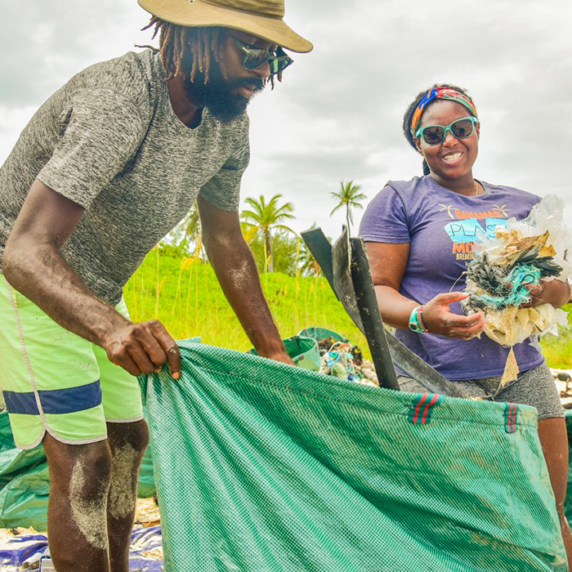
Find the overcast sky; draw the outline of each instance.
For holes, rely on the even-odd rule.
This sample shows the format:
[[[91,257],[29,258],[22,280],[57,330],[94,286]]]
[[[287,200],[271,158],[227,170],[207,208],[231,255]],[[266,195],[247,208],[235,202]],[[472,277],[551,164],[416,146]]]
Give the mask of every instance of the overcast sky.
[[[572,190],[569,183],[572,143],[572,35],[570,31],[572,4],[571,0],[455,0],[286,0],[286,22],[315,45],[314,53],[294,56],[295,61],[276,90],[263,93],[250,105],[252,161],[241,188],[243,197],[281,193],[294,204],[297,220],[291,225],[300,232],[316,221],[330,236],[338,236],[344,217],[343,213],[328,217],[335,204],[329,193],[338,189],[341,179],[355,181],[371,199],[388,180],[403,180],[421,174],[421,160],[404,139],[401,129],[402,114],[418,92],[437,82],[448,82],[467,88],[476,102],[482,125],[480,153],[474,172],[476,177],[489,182],[519,187],[542,196],[553,193],[567,201],[567,213],[572,214]],[[149,20],[134,0],[34,0],[22,1],[1,0],[3,30],[0,41],[0,163],[7,157],[19,134],[38,106],[67,80],[88,65],[120,55],[150,41],[150,33],[139,31]]]

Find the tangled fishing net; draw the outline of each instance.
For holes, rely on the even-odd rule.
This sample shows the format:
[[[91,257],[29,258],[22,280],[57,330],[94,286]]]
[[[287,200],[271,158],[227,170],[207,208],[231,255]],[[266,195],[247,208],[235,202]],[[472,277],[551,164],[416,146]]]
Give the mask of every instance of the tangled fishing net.
[[[549,333],[558,335],[558,325],[567,326],[567,313],[547,303],[533,308],[524,308],[520,306],[531,302],[532,296],[529,288],[540,284],[542,280],[569,280],[572,276],[572,244],[563,220],[564,202],[555,196],[548,196],[534,207],[527,218],[518,223],[515,218],[507,220],[507,226],[497,226],[493,237],[481,233],[481,242],[475,243],[474,258],[467,268],[465,292],[471,294],[463,303],[464,311],[469,315],[481,311],[485,312],[486,322],[485,333],[490,338],[503,346],[511,348],[502,381],[503,385],[515,379],[519,371],[513,349],[514,345],[523,342],[531,336]]]
[[[318,341],[318,345],[320,350],[321,362],[320,373],[349,381],[366,385],[379,386],[379,382],[372,362],[363,358],[361,350],[357,347],[348,342],[337,341],[332,338],[326,338]]]

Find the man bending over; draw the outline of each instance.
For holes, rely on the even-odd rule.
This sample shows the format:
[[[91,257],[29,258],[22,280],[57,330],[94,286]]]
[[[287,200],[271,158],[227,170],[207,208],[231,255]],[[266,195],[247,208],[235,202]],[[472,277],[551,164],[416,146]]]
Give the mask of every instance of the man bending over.
[[[253,95],[280,76],[291,61],[282,48],[308,53],[313,47],[283,23],[283,0],[138,0],[153,16],[150,24],[160,36],[160,51],[146,50],[92,66],[70,80],[43,105],[28,124],[0,172],[0,380],[18,448],[28,449],[42,443],[48,457],[51,485],[48,519],[50,549],[57,572],[127,572],[130,535],[134,516],[138,467],[148,441],[136,376],[159,370],[166,362],[174,379],[179,378],[181,365],[177,345],[159,321],[134,324],[128,318],[121,290],[151,249],[184,217],[198,199],[206,250],[225,293],[259,355],[290,363],[265,301],[251,252],[242,237],[238,213],[240,180],[249,160],[247,104]]]

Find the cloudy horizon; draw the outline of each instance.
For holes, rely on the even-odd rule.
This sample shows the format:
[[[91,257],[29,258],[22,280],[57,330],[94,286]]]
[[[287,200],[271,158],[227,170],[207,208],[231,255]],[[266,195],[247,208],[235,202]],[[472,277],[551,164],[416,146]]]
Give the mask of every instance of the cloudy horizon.
[[[293,54],[296,63],[286,71],[283,83],[255,98],[250,107],[252,161],[243,181],[242,198],[280,193],[295,206],[294,230],[301,231],[315,222],[333,237],[339,234],[345,213],[328,216],[336,204],[330,193],[339,189],[340,180],[353,180],[371,200],[388,180],[404,180],[421,174],[421,160],[404,139],[401,129],[402,114],[418,92],[439,81],[467,87],[477,104],[482,124],[480,154],[474,176],[491,183],[510,185],[541,195],[556,194],[566,201],[568,214],[572,214],[572,193],[567,183],[567,154],[572,142],[568,109],[571,89],[572,38],[568,30],[572,5],[564,0],[538,1],[482,0],[478,3],[461,0],[453,4],[442,1],[377,0],[286,0],[286,20],[293,29],[313,42],[316,50],[310,54]],[[45,0],[40,3],[6,3],[3,10],[7,25],[1,40],[4,54],[0,61],[0,164],[7,157],[19,134],[37,108],[74,74],[94,63],[117,56],[151,41],[151,33],[140,31],[150,17],[132,0],[101,0],[97,3],[70,3],[66,0]],[[363,211],[354,212],[358,222]]]

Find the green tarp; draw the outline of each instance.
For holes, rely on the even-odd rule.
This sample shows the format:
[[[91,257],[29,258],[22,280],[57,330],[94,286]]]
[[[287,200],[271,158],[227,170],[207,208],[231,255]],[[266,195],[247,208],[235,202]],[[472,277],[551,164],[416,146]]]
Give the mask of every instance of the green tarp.
[[[33,527],[37,530],[46,530],[47,509],[49,490],[49,481],[47,465],[44,450],[40,447],[27,451],[22,451],[15,448],[7,412],[1,412],[0,417],[0,528],[23,527]]]
[[[353,384],[252,356],[205,346],[182,346],[183,374],[177,383],[164,372],[150,376],[142,384],[146,396],[164,538],[167,571],[314,572],[512,572],[563,571],[567,569],[553,495],[538,436],[534,408],[401,393]]]

